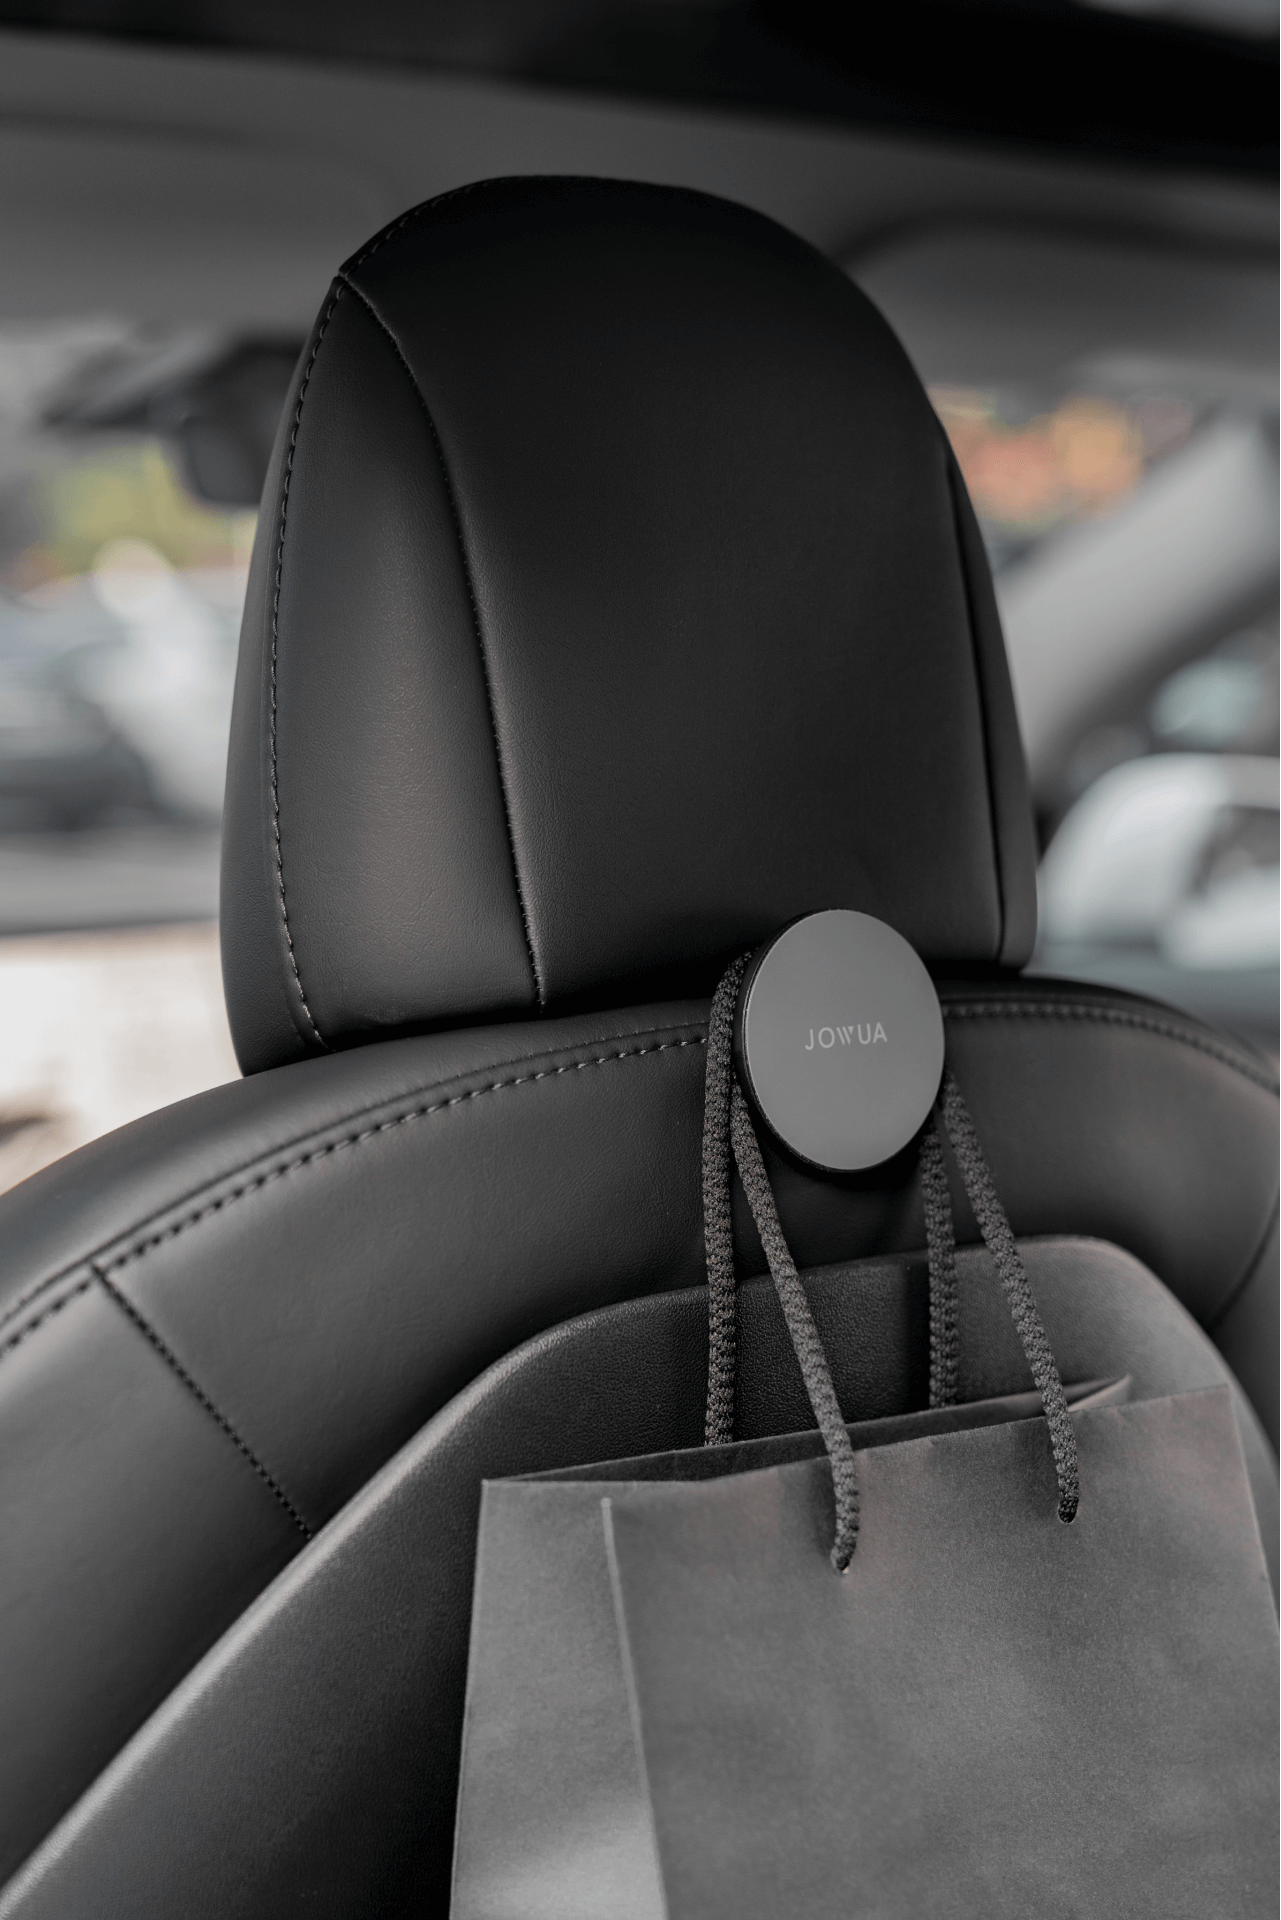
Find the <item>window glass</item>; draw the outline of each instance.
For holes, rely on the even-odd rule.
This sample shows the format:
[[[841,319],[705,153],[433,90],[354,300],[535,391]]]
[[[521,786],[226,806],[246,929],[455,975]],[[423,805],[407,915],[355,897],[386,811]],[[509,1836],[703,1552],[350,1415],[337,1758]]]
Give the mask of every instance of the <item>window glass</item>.
[[[999,572],[1056,530],[1106,513],[1128,498],[1155,463],[1185,445],[1204,410],[1185,397],[1169,392],[1140,392],[1119,398],[1095,392],[1071,391],[1059,397],[936,385],[930,395],[951,440],[985,534],[994,570]]]
[[[219,825],[236,646],[255,514],[200,502],[185,483],[174,441],[133,425],[66,417],[107,379],[151,369],[176,342],[111,322],[71,322],[0,331],[0,987],[6,1010],[6,1042],[0,1053],[0,1186],[6,1186],[100,1132],[236,1073],[222,1004],[216,930]]]
[[[935,387],[931,394],[969,485],[996,574],[1042,836],[1038,969],[1149,993],[1234,1031],[1276,1055],[1278,989],[1278,664],[1275,418],[1240,394],[1112,385],[1109,390]]]

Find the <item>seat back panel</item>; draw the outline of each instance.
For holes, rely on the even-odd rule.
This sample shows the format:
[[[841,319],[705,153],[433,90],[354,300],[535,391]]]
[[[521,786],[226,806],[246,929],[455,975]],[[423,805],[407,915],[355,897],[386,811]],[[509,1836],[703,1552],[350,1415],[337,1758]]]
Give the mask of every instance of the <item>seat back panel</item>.
[[[696,1287],[605,1307],[544,1333],[490,1369],[423,1429],[293,1563],[141,1732],[0,1901],[1,1920],[87,1920],[105,1911],[229,1920],[258,1915],[406,1916],[446,1910],[481,1479],[700,1444],[706,1367],[706,1291]],[[1065,1378],[1082,1380],[1129,1373],[1136,1398],[1231,1381],[1214,1348],[1170,1294],[1134,1258],[1103,1244],[1059,1238],[1021,1243],[1024,1261]],[[858,1262],[806,1273],[806,1285],[847,1417],[906,1411],[924,1401],[928,1277],[920,1258]],[[741,1288],[741,1432],[748,1436],[811,1424],[771,1283],[759,1278]],[[967,1399],[1027,1390],[1027,1369],[986,1253],[965,1248],[959,1256],[962,1296],[961,1393]],[[1266,1547],[1276,1581],[1275,1472],[1255,1418],[1231,1383],[1257,1503],[1272,1522]]]

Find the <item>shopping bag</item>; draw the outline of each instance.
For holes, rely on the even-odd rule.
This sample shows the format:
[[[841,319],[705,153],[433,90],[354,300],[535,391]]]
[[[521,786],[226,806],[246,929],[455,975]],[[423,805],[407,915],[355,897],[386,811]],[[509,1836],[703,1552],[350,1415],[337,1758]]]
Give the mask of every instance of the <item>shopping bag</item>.
[[[739,1087],[725,1074],[721,1114],[814,1410],[817,1430],[487,1484],[483,1491],[457,1823],[453,1912],[458,1920],[812,1920],[838,1913],[869,1918],[1267,1915],[1276,1911],[1277,1629],[1233,1408],[1227,1387],[1129,1403],[1124,1381],[1065,1390],[960,1092],[945,1073],[939,1109],[1038,1391],[966,1408],[947,1397],[956,1315],[936,1138],[931,1232],[931,1408],[890,1420],[845,1425]],[[712,1292],[708,1432],[723,1429],[733,1405],[734,1346],[723,1233],[708,1232]],[[725,1218],[729,1176],[705,1153],[705,1189]],[[716,1141],[709,1057],[709,1137]]]
[[[1070,1527],[1058,1519],[1042,1421],[1026,1418],[1033,1395],[850,1427],[860,1486],[859,1543],[843,1576],[831,1567],[831,1469],[817,1436],[792,1436],[486,1485],[482,1503],[452,1912],[461,1919],[763,1920],[767,1916],[1263,1915],[1275,1910],[1276,1623],[1227,1388],[1123,1405],[1120,1384],[1084,1390],[1072,1412],[1086,1497]]]

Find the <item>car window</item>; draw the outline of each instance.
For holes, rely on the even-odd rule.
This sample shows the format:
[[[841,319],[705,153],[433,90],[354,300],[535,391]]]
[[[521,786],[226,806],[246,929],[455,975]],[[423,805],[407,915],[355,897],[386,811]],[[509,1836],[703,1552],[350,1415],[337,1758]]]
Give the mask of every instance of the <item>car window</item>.
[[[992,560],[1005,619],[1045,853],[1040,870],[1040,969],[1146,992],[1236,1031],[1275,1054],[1281,879],[1278,869],[1278,637],[1275,569],[1276,429],[1269,411],[1236,397],[1154,386],[1042,394],[940,386],[932,394],[968,482]]]
[[[0,330],[0,980],[11,1012],[0,1057],[0,1185],[7,1185],[100,1132],[237,1073],[222,1004],[216,933],[219,827],[237,638],[256,514],[196,499],[173,438],[156,435],[121,402],[125,424],[91,418],[84,400],[145,371],[210,347],[108,322],[69,321]]]

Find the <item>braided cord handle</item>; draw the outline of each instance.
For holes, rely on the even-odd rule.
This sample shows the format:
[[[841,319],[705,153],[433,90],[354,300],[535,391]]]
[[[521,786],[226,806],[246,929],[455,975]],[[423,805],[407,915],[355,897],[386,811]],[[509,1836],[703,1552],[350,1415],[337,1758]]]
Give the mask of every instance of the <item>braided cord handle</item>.
[[[726,1444],[734,1438],[737,1321],[731,1192],[730,1098],[733,1081],[732,1046],[735,1006],[750,954],[733,961],[717,987],[710,1012],[706,1062],[702,1174],[704,1225],[709,1301],[709,1367],[704,1442],[709,1445]]]
[[[817,1329],[780,1221],[748,1106],[733,1071],[733,1016],[750,955],[743,955],[726,970],[713,999],[708,1034],[702,1176],[709,1301],[709,1358],[705,1437],[709,1446],[733,1440],[737,1354],[737,1314],[730,1167],[736,1165],[762,1244],[817,1423],[832,1464],[837,1516],[832,1563],[843,1572],[852,1558],[860,1522],[855,1459]],[[921,1139],[920,1158],[930,1278],[930,1406],[955,1405],[959,1389],[959,1299],[953,1216],[943,1153],[943,1131],[948,1135],[979,1229],[993,1261],[1045,1411],[1058,1483],[1058,1515],[1067,1524],[1075,1518],[1080,1496],[1076,1440],[1060,1377],[1011,1229],[967,1107],[951,1069],[945,1069],[936,1109]]]
[[[766,1256],[814,1414],[832,1463],[836,1506],[836,1530],[831,1559],[839,1572],[848,1566],[856,1540],[859,1512],[853,1452],[817,1329],[782,1229],[748,1107],[734,1075],[732,1056],[733,1024],[736,1003],[750,955],[743,955],[730,966],[718,986],[710,1013],[706,1070],[702,1175],[709,1304],[709,1354],[705,1438],[708,1445],[725,1444],[733,1439],[737,1344],[737,1313],[731,1194],[731,1164],[736,1163]]]
[[[1058,1511],[1060,1520],[1070,1524],[1076,1517],[1080,1495],[1076,1434],[1068,1412],[1062,1382],[1005,1210],[1001,1204],[971,1117],[951,1069],[945,1067],[939,1105],[974,1215],[999,1277],[1032,1375],[1041,1397],[1050,1434],[1058,1484]]]
[[[770,1269],[817,1424],[832,1465],[837,1525],[830,1559],[838,1572],[845,1572],[854,1551],[859,1523],[859,1504],[854,1453],[833,1384],[827,1359],[801,1282],[781,1226],[764,1162],[743,1093],[736,1082],[731,1090],[731,1134],[734,1157]]]

